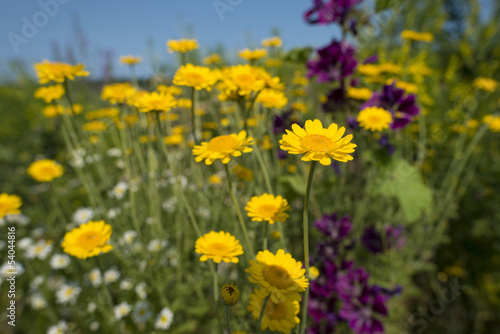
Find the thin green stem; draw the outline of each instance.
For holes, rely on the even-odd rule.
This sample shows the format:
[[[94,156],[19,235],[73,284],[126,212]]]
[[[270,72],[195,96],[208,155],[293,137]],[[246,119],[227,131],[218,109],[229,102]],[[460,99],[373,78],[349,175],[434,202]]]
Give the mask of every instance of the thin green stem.
[[[269,222],[267,221],[264,222],[263,235],[263,250],[267,250],[268,244],[268,228]]]
[[[261,328],[262,321],[263,317],[268,301],[270,297],[270,295],[268,295],[265,299],[263,303],[263,305],[260,314],[258,324],[258,332],[256,333],[260,334],[262,329]]]
[[[247,248],[250,252],[251,258],[255,258],[255,254],[247,232],[247,231],[243,218],[239,204],[234,192],[230,175],[229,170],[227,164],[224,164],[229,191],[234,205],[236,209],[237,217],[238,215],[238,220],[244,236],[245,242],[247,244]]]
[[[193,87],[191,91],[191,102],[192,100],[191,109],[191,123],[193,139],[196,145],[198,143],[196,135],[196,125],[195,106],[195,88]]]
[[[213,280],[214,300],[215,308],[218,327],[219,333],[223,334],[222,326],[219,315],[219,295],[218,280],[217,271],[215,267],[214,269],[214,264],[210,262],[209,265],[211,272],[213,276]]]
[[[303,220],[304,256],[305,268],[306,272],[305,274],[307,279],[309,279],[309,243],[308,220],[308,208],[309,198],[311,190],[314,173],[317,163],[317,161],[312,161],[309,172],[306,189],[306,193],[304,199],[303,216]],[[309,288],[307,288],[305,292],[304,301],[302,309],[301,331],[300,333],[304,334],[306,330],[307,326],[307,312],[308,306]]]
[[[226,323],[227,329],[229,334],[231,334],[230,322],[229,317],[229,306],[226,306],[225,309],[226,319]]]

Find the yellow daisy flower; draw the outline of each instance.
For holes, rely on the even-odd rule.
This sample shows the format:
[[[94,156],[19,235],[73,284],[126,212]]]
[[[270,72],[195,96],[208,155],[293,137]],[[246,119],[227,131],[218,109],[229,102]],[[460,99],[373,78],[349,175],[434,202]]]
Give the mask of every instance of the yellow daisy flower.
[[[267,250],[258,252],[255,260],[250,260],[250,267],[244,270],[250,274],[249,281],[257,284],[264,289],[270,294],[270,301],[276,303],[295,300],[300,301],[301,299],[300,292],[304,292],[308,286],[308,280],[304,277],[305,269],[302,268],[302,263],[295,260],[289,253],[285,253],[283,249],[279,249],[275,255]]]
[[[101,121],[90,121],[92,122],[88,122],[83,125],[83,130],[89,132],[96,132],[105,131],[107,128],[107,124]]]
[[[34,64],[34,68],[38,78],[40,84],[44,84],[52,81],[62,83],[67,79],[72,80],[76,77],[81,76],[88,76],[89,72],[84,70],[84,64],[73,65],[57,62],[49,62],[48,60],[44,60],[42,63],[38,63]]]
[[[261,330],[265,330],[268,329],[272,331],[278,331],[284,333],[289,333],[301,322],[297,315],[298,315],[300,308],[298,301],[280,301],[276,302],[268,299],[263,315],[261,325]],[[264,301],[268,294],[265,289],[255,289],[253,293],[249,297],[249,304],[247,309],[255,320],[259,319],[262,307],[263,307]]]
[[[234,93],[235,94],[242,96],[259,91],[266,87],[266,80],[262,76],[262,71],[255,67],[248,65],[236,65],[223,69],[221,75],[222,82],[218,86],[219,90],[228,97]]]
[[[273,37],[262,40],[261,44],[265,47],[281,47],[282,45],[282,41],[280,37],[276,36],[274,37]]]
[[[287,134],[284,135],[280,141],[280,148],[292,154],[306,154],[300,159],[303,161],[318,161],[323,165],[331,165],[331,158],[338,161],[344,162],[354,159],[348,154],[354,152],[354,148],[358,145],[351,143],[353,135],[348,135],[342,138],[342,136],[345,132],[344,126],[339,129],[337,124],[333,123],[326,129],[322,126],[321,120],[307,120],[304,129],[296,124],[292,125],[292,131],[286,130]]]
[[[357,120],[362,128],[372,131],[381,131],[388,128],[392,121],[392,116],[390,112],[382,108],[378,107],[367,107],[359,112]]]
[[[245,208],[248,216],[252,218],[252,221],[266,221],[273,225],[275,221],[276,222],[283,222],[290,216],[284,211],[290,210],[287,200],[280,196],[276,196],[266,193],[260,196],[254,196],[247,204]]]
[[[205,160],[205,165],[211,165],[216,159],[220,159],[224,165],[225,164],[229,163],[231,156],[239,157],[243,153],[248,153],[253,151],[253,148],[247,147],[253,144],[253,138],[250,136],[247,137],[246,131],[242,131],[238,134],[234,134],[218,136],[213,138],[208,142],[202,142],[201,145],[196,145],[193,149],[193,155],[195,155],[195,161],[198,162]]]
[[[483,118],[483,122],[487,124],[490,131],[495,132],[500,132],[500,117],[496,116],[489,114],[491,115],[485,115]]]
[[[254,174],[252,170],[248,168],[241,165],[235,165],[231,170],[237,177],[239,180],[248,181],[252,181],[254,178]]]
[[[109,101],[111,103],[117,103],[122,104],[126,102],[128,98],[132,96],[136,91],[136,90],[130,83],[126,82],[124,83],[117,83],[104,86],[102,90],[101,99]]]
[[[49,103],[55,100],[57,100],[61,99],[65,92],[65,91],[62,85],[58,84],[50,86],[42,87],[41,87],[36,90],[34,94],[35,99],[36,98],[45,100],[45,102]]]
[[[199,46],[196,39],[180,39],[178,40],[170,40],[167,42],[168,52],[171,53],[176,52],[185,53],[192,50],[197,49]]]
[[[91,221],[76,228],[65,234],[64,239],[62,243],[63,251],[68,254],[81,259],[84,259],[98,255],[102,253],[106,253],[112,250],[113,246],[108,243],[112,232],[112,226],[102,221]]]
[[[346,96],[353,99],[365,101],[365,100],[369,100],[371,98],[372,92],[370,89],[366,88],[347,87]]]
[[[157,91],[169,94],[173,96],[181,95],[182,94],[182,90],[181,88],[176,86],[158,85],[156,88]]]
[[[93,120],[101,118],[114,118],[118,116],[120,112],[118,108],[104,108],[96,110],[87,112],[84,117],[88,120]]]
[[[376,76],[380,74],[381,73],[381,69],[378,65],[372,64],[361,64],[357,67],[357,71],[361,74],[368,76]]]
[[[239,290],[238,289],[233,283],[229,284],[226,283],[221,289],[220,294],[221,299],[226,306],[231,306],[235,305],[238,301],[240,296]]]
[[[198,90],[207,89],[205,90],[211,91],[212,86],[216,83],[218,79],[218,75],[208,67],[196,66],[188,64],[180,67],[175,74],[173,80],[173,84],[180,86],[185,86],[192,87]]]
[[[478,89],[486,91],[491,93],[495,91],[498,85],[498,82],[492,79],[483,77],[477,77],[473,82],[473,86]]]
[[[58,163],[54,160],[46,159],[42,159],[44,160],[39,160],[31,163],[27,170],[28,174],[35,180],[39,182],[50,182],[54,179],[62,176],[64,172],[64,168]]]
[[[133,65],[138,64],[142,62],[142,58],[139,56],[127,55],[125,56],[121,56],[119,60],[120,62],[121,63],[125,65]]]
[[[159,111],[168,111],[177,106],[177,102],[173,96],[169,94],[164,93],[152,92],[140,92],[131,97],[133,105],[138,108],[140,112]]]
[[[205,261],[212,259],[215,263],[219,263],[222,261],[228,263],[239,263],[237,256],[244,254],[243,249],[239,241],[233,236],[230,233],[221,231],[219,232],[212,231],[198,238],[195,244],[195,252],[202,255],[199,261]]]
[[[217,53],[215,53],[203,58],[203,63],[207,65],[215,64],[219,64],[221,62],[221,58],[219,54]]]
[[[10,195],[6,193],[2,193],[1,195],[0,193],[0,218],[2,218],[10,214],[18,214],[22,211],[19,210],[20,206],[21,208],[22,202],[21,198],[15,195]]]
[[[243,50],[238,53],[240,57],[245,59],[248,61],[254,61],[259,59],[267,55],[267,51],[264,49],[259,49],[251,50],[247,48]]]
[[[409,40],[419,41],[432,42],[434,38],[433,34],[424,32],[418,32],[410,30],[405,30],[401,32],[401,38]]]
[[[279,91],[271,89],[265,89],[261,91],[257,97],[256,102],[262,103],[265,107],[270,108],[282,108],[286,105],[288,101],[285,95],[282,91]]]

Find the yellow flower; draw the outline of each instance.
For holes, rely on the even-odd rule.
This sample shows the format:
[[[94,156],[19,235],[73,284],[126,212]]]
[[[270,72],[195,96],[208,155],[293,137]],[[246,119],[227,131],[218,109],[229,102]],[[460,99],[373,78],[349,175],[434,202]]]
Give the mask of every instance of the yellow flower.
[[[314,266],[310,266],[309,271],[309,278],[312,280],[316,280],[320,273],[317,267]]]
[[[358,88],[349,86],[347,89],[346,94],[347,97],[359,100],[367,100],[371,98],[372,92],[370,89],[366,88]]]
[[[249,275],[249,281],[257,284],[264,289],[270,294],[270,301],[275,303],[294,300],[299,301],[302,299],[299,293],[304,291],[308,286],[308,280],[304,277],[305,269],[302,269],[302,263],[292,258],[291,254],[285,253],[283,249],[279,249],[275,255],[267,250],[258,252],[255,260],[250,260],[250,267],[245,269]]]
[[[433,34],[424,32],[418,32],[410,30],[403,30],[401,33],[401,38],[409,40],[432,42],[434,38]]]
[[[205,165],[211,165],[216,159],[220,159],[224,165],[225,164],[229,163],[231,156],[237,157],[244,153],[248,153],[254,150],[248,146],[253,144],[253,139],[251,136],[247,137],[246,131],[242,131],[238,134],[234,134],[218,136],[213,138],[208,142],[202,142],[201,145],[196,145],[193,149],[193,155],[195,155],[195,161],[198,162],[205,160]]]
[[[297,73],[292,80],[292,83],[295,85],[303,86],[307,86],[308,82],[308,79],[302,76],[299,71],[298,75]]]
[[[274,301],[270,299],[267,303],[263,315],[261,325],[261,330],[265,330],[268,329],[272,331],[278,331],[284,333],[290,333],[296,325],[300,323],[300,320],[297,316],[299,312],[300,308],[298,301]],[[249,305],[246,309],[252,313],[252,317],[256,320],[260,318],[260,314],[264,303],[264,301],[268,294],[265,289],[255,289],[253,293],[249,297]]]
[[[394,82],[396,87],[402,89],[408,94],[414,94],[418,93],[418,86],[414,84],[399,80],[392,78],[390,79],[388,79],[386,83],[389,85],[393,83]]]
[[[252,181],[254,178],[254,174],[252,170],[241,165],[234,165],[231,171],[236,175],[239,180],[248,181]]]
[[[215,53],[203,58],[203,63],[207,65],[214,64],[218,64],[221,62],[221,58],[219,54],[217,53]]]
[[[270,108],[282,108],[286,105],[288,101],[285,95],[282,91],[279,91],[271,89],[265,89],[261,91],[257,97],[256,102],[262,103],[265,107]]]
[[[104,86],[101,95],[101,99],[107,100],[111,103],[117,103],[121,104],[126,102],[128,98],[129,98],[137,91],[130,83],[126,82],[127,83],[117,83]]]
[[[243,50],[238,53],[240,57],[245,59],[248,61],[254,61],[259,59],[267,55],[267,51],[265,49],[261,49],[249,50],[248,48]]]
[[[266,80],[262,77],[261,72],[258,68],[248,65],[237,65],[222,69],[221,76],[222,81],[217,85],[222,94],[218,97],[222,100],[230,99],[233,95],[242,96],[259,91],[266,87]]]
[[[362,64],[357,67],[357,71],[362,74],[368,76],[376,76],[380,74],[381,72],[381,70],[379,66],[372,64]]]
[[[367,107],[359,112],[357,120],[362,128],[373,131],[381,131],[388,128],[392,121],[392,116],[390,112],[382,108],[378,107]]]
[[[6,193],[2,193],[1,195],[0,193],[0,219],[6,216],[7,215],[14,214],[18,214],[22,211],[19,210],[20,206],[21,208],[22,202],[21,198],[15,195],[10,195]]]
[[[167,42],[168,52],[171,53],[176,52],[185,53],[192,50],[197,49],[199,46],[196,39],[180,39],[178,40],[170,40]]]
[[[133,105],[138,108],[140,112],[159,111],[168,111],[177,106],[177,102],[173,96],[169,94],[161,92],[162,93],[154,92],[141,92],[140,94],[136,94],[132,97],[133,101]]]
[[[221,185],[223,183],[222,178],[218,175],[214,174],[210,176],[208,180],[210,184],[217,185]]]
[[[262,40],[261,44],[265,47],[281,47],[282,45],[282,41],[280,37],[276,36],[274,37],[273,37]]]
[[[142,62],[142,58],[139,56],[125,55],[127,56],[121,56],[119,60],[120,62],[121,63],[125,65],[133,65],[138,64]]]
[[[107,124],[101,121],[90,121],[92,122],[88,122],[83,125],[83,130],[89,132],[96,132],[105,131],[107,128]]]
[[[55,100],[59,100],[64,95],[65,91],[62,85],[58,84],[55,85],[43,87],[38,88],[35,92],[34,97],[37,98],[45,100],[45,102],[49,103]]]
[[[384,63],[379,65],[378,65],[381,72],[386,73],[398,73],[402,70],[401,67],[395,64],[391,63]]]
[[[62,83],[67,79],[72,80],[76,77],[81,76],[88,76],[89,72],[84,70],[84,64],[72,65],[63,63],[55,62],[49,62],[48,60],[44,60],[42,63],[38,63],[34,64],[34,68],[39,79],[39,84],[44,84],[52,81]]]
[[[339,129],[337,124],[333,123],[326,129],[322,126],[321,120],[307,120],[305,124],[305,130],[296,124],[292,125],[292,131],[286,130],[287,134],[283,135],[282,140],[280,140],[280,148],[292,154],[306,154],[300,159],[303,161],[318,161],[323,165],[330,165],[332,159],[343,162],[354,159],[348,154],[354,152],[355,144],[351,143],[353,135],[348,135],[343,138],[341,137],[345,132],[344,126]]]
[[[478,77],[473,81],[473,85],[475,88],[483,90],[491,93],[495,91],[498,85],[498,82],[492,79],[483,77]]]
[[[271,237],[275,240],[279,240],[281,237],[281,235],[279,231],[272,231],[271,233]]]
[[[232,306],[234,305],[238,302],[240,295],[238,288],[232,283],[230,285],[226,283],[221,289],[220,294],[221,299],[226,306]]]
[[[113,246],[108,243],[112,233],[112,227],[101,220],[102,221],[91,221],[76,228],[65,234],[64,239],[62,243],[63,251],[68,254],[81,259],[87,259],[85,258],[96,256],[102,253],[106,253],[112,250]]]
[[[248,216],[252,218],[252,221],[266,221],[270,224],[274,224],[274,222],[283,222],[290,216],[284,211],[290,210],[287,200],[280,196],[276,196],[266,193],[260,196],[254,196],[247,204],[245,208]]]
[[[45,117],[50,118],[52,118],[63,114],[64,110],[64,108],[60,105],[48,105],[42,109],[42,113]]]
[[[273,145],[270,139],[270,137],[269,135],[265,135],[263,138],[262,145],[263,148],[267,150],[271,150],[273,147]]]
[[[292,90],[292,96],[296,97],[301,96],[305,96],[305,90],[302,88],[299,88]]]
[[[244,254],[243,249],[239,241],[233,236],[230,233],[221,231],[219,232],[212,231],[198,238],[195,244],[195,252],[202,255],[199,261],[205,261],[212,259],[215,263],[219,263],[222,261],[228,263],[239,263],[237,256]]]
[[[196,66],[188,64],[180,67],[174,75],[173,82],[175,85],[192,87],[198,90],[206,89],[206,90],[210,91],[212,86],[216,83],[218,79],[218,75],[208,67]]]
[[[268,60],[267,58],[265,62],[267,67],[280,67],[282,65],[282,61],[279,59],[273,59],[269,58]]]
[[[42,159],[44,160],[39,160],[31,163],[27,170],[28,174],[35,180],[39,182],[51,182],[53,179],[58,178],[64,174],[64,168],[54,160],[46,159]]]
[[[88,120],[93,120],[101,118],[114,118],[118,116],[119,114],[119,109],[117,108],[103,108],[98,110],[87,112],[84,117]]]
[[[182,135],[180,134],[175,134],[168,136],[164,137],[164,140],[165,144],[170,145],[178,145],[182,143],[184,139]]]
[[[158,85],[156,88],[157,91],[160,92],[166,93],[175,96],[180,95],[182,94],[182,90],[181,88],[176,86]]]
[[[488,124],[488,128],[493,132],[500,132],[500,117],[496,116],[489,114],[491,115],[485,115],[483,118],[483,122],[487,124]]]

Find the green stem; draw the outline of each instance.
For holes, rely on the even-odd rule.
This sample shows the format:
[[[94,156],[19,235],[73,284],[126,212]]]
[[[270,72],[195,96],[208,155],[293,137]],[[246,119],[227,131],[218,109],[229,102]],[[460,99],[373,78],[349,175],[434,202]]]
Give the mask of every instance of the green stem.
[[[227,306],[225,307],[226,319],[226,323],[227,329],[229,334],[231,334],[230,324],[229,317],[229,306]]]
[[[231,179],[229,171],[227,164],[223,164],[226,172],[228,186],[231,198],[236,209],[237,217],[238,215],[238,220],[244,236],[246,245],[247,245],[247,249],[250,251],[251,257],[251,258],[255,258],[255,254],[247,232],[241,211],[238,201],[234,193]]]
[[[198,143],[196,135],[196,126],[195,107],[195,89],[193,86],[191,93],[191,99],[192,103],[191,108],[191,115],[192,131],[193,139],[196,145]]]
[[[223,334],[222,327],[222,326],[219,315],[219,295],[218,280],[217,271],[213,263],[209,263],[209,266],[213,276],[214,301],[215,305],[216,316],[219,332],[219,333]]]
[[[310,193],[313,179],[314,173],[317,163],[317,161],[312,161],[310,168],[307,182],[306,193],[304,198],[303,219],[303,226],[304,236],[303,234],[304,242],[304,256],[305,268],[306,272],[305,274],[307,279],[309,279],[309,243],[308,220],[308,206]],[[308,306],[309,288],[307,288],[305,292],[304,301],[302,309],[301,332],[299,333],[304,334],[307,327],[307,312]]]
[[[269,222],[267,221],[264,222],[263,239],[263,250],[267,250],[268,244],[268,228]]]
[[[261,328],[262,321],[263,317],[268,301],[270,297],[270,293],[265,299],[263,303],[263,305],[260,314],[258,324],[258,332],[256,333],[260,334],[262,329]]]

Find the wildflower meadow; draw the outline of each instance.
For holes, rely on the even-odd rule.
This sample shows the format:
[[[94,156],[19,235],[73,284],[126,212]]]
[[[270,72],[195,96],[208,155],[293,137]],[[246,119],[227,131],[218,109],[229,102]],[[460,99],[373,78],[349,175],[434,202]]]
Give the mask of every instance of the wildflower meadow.
[[[0,193],[0,333],[118,333],[215,333],[219,334],[266,333],[327,334],[500,333],[500,224],[499,220],[500,132],[500,6],[499,2],[461,1],[303,0],[302,12],[285,12],[315,33],[315,29],[331,29],[331,37],[318,47],[286,48],[288,41],[277,30],[236,53],[228,44],[214,50],[198,41],[195,31],[184,36],[164,36],[164,51],[176,60],[150,76],[138,75],[137,68],[146,62],[146,55],[137,52],[116,57],[127,76],[99,78],[78,58],[44,59],[14,69],[16,76],[0,83],[1,188]],[[214,1],[219,14],[229,10]]]

